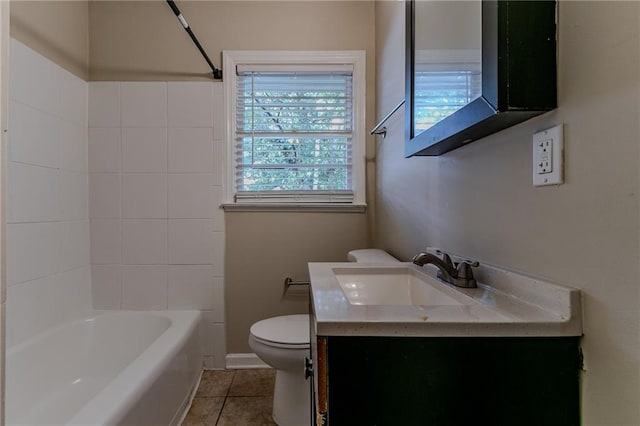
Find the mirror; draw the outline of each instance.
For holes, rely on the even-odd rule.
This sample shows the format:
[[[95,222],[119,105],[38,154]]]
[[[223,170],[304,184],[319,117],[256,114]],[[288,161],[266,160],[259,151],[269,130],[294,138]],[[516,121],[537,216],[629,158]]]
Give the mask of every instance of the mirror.
[[[414,97],[413,108],[413,134],[418,135],[477,98],[481,95],[481,0],[470,1],[416,1],[414,10],[415,30],[415,48],[413,62]]]
[[[406,125],[405,156],[424,155],[440,155],[473,141],[550,110],[556,108],[556,2],[548,0],[466,0],[462,1],[442,0],[406,0],[406,70],[405,75]]]

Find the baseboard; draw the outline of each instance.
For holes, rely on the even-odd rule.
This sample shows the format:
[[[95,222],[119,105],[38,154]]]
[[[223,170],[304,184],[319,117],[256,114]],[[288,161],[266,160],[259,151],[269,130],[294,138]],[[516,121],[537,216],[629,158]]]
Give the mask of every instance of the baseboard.
[[[272,368],[265,363],[254,353],[238,353],[234,354],[226,354],[226,369],[249,369],[268,368]]]

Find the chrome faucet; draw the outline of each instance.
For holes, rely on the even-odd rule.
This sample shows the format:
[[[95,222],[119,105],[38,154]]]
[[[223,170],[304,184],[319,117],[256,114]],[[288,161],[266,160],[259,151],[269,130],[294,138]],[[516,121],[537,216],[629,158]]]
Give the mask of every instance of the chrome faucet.
[[[432,264],[438,268],[438,278],[448,283],[458,287],[469,288],[473,288],[477,287],[475,277],[474,279],[472,268],[479,266],[479,262],[466,260],[454,264],[449,255],[437,249],[437,254],[442,256],[442,258],[430,253],[423,252],[419,253],[413,257],[413,263],[419,266],[423,266],[427,264]]]

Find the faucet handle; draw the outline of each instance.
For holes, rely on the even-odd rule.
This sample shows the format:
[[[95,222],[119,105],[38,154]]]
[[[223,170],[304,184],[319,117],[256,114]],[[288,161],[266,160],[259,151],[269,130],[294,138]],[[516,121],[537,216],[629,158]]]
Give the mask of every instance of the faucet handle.
[[[442,256],[442,259],[445,264],[453,269],[455,267],[451,258],[448,254],[444,252],[439,249],[437,249],[436,252],[437,254]]]
[[[477,267],[480,265],[478,261],[464,260],[463,260],[457,265],[459,266],[463,264],[467,265],[471,267]]]
[[[464,260],[457,264],[457,271],[458,273],[457,278],[460,280],[466,280],[471,283],[472,281],[475,288],[475,279],[473,273],[472,267],[479,267],[479,261]]]

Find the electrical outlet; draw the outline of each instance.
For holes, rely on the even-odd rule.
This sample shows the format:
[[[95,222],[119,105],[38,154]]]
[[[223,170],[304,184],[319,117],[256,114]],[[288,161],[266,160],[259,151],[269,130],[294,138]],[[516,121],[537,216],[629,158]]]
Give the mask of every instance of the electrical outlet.
[[[562,124],[552,128],[533,134],[533,182],[534,186],[554,185],[563,183],[563,125]]]
[[[553,169],[553,156],[552,152],[553,144],[553,139],[546,139],[546,140],[536,143],[535,152],[535,160],[537,172],[539,174],[543,174],[552,173]]]

